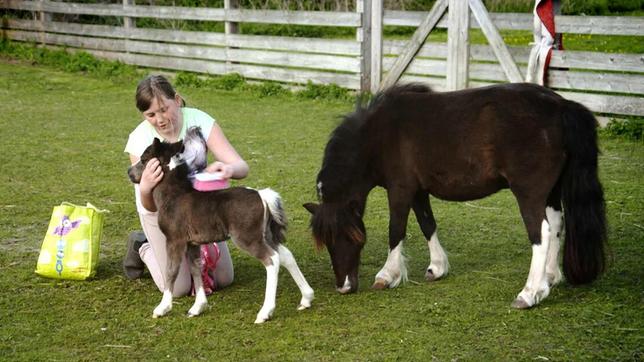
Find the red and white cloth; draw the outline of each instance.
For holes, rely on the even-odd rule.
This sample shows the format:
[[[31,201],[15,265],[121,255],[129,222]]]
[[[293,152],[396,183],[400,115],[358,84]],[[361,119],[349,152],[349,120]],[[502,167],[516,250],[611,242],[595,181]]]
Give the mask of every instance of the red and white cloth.
[[[557,35],[555,29],[555,6],[558,6],[558,0],[535,0],[533,27],[534,37],[534,44],[530,54],[526,77],[526,81],[542,85],[546,82],[548,69],[553,48],[563,49],[560,36]]]

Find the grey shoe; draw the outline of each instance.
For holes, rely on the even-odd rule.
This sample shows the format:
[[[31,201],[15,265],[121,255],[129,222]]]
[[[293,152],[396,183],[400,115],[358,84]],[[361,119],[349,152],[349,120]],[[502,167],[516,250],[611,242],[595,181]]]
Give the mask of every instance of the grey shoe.
[[[127,245],[126,254],[123,260],[123,268],[125,276],[129,279],[132,280],[140,278],[143,274],[145,265],[140,257],[139,250],[142,244],[147,242],[145,235],[142,231],[134,231],[129,234]]]

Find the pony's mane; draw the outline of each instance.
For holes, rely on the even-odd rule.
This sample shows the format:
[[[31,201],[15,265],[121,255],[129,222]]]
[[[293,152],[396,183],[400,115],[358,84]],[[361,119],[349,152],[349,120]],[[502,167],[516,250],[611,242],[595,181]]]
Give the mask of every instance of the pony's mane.
[[[331,134],[325,149],[321,170],[318,174],[316,181],[318,197],[322,202],[329,202],[347,200],[350,193],[349,185],[354,184],[357,177],[361,176],[367,166],[363,161],[365,156],[364,141],[362,135],[363,129],[370,121],[375,111],[393,102],[401,96],[411,93],[428,93],[432,92],[428,86],[417,83],[409,83],[397,85],[377,93],[369,102],[366,107],[363,106],[362,95],[358,97],[355,111],[344,116],[342,121]]]

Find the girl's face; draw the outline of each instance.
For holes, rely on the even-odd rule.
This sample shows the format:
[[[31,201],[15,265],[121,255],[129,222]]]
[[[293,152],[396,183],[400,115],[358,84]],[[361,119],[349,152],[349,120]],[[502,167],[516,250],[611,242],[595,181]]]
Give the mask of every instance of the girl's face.
[[[168,98],[161,96],[154,98],[151,103],[149,108],[142,113],[145,118],[157,131],[165,139],[172,142],[176,142],[182,125],[180,109],[181,103],[180,97],[177,94],[174,99]]]

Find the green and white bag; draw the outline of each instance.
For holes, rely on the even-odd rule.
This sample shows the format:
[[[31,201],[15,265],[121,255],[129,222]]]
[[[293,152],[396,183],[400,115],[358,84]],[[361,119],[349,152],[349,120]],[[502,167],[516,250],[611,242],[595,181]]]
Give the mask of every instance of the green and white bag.
[[[54,206],[48,229],[43,241],[35,272],[41,276],[59,279],[85,280],[94,276],[97,269],[100,241],[102,234],[105,210],[100,210],[89,203],[85,206],[78,206],[64,201],[60,206]]]

